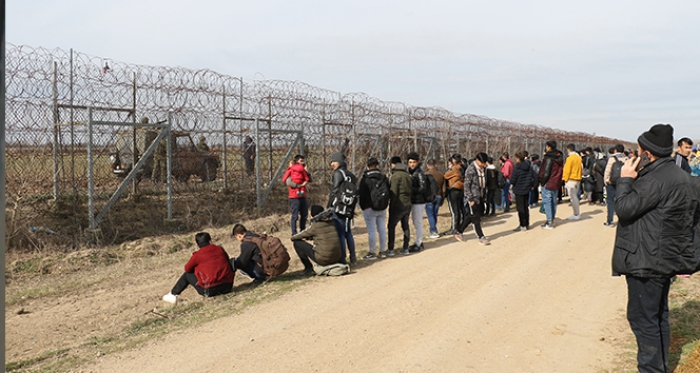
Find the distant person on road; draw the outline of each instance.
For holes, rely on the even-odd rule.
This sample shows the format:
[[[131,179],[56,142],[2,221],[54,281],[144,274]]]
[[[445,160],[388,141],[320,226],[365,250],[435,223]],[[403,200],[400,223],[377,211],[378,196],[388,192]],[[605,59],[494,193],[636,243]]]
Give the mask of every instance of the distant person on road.
[[[199,141],[197,145],[197,150],[202,151],[210,151],[210,149],[206,142],[206,137],[204,136],[200,136],[199,139]]]
[[[341,258],[341,246],[339,237],[333,221],[333,213],[329,210],[324,211],[322,206],[314,205],[311,208],[312,219],[309,228],[304,230],[299,233],[292,236],[293,246],[304,267],[303,275],[311,276],[315,274],[313,267],[312,261],[322,266],[325,266],[339,262]],[[314,240],[314,245],[310,244],[304,240]]]
[[[246,172],[248,176],[252,176],[254,172],[255,166],[254,162],[256,154],[256,150],[255,146],[256,146],[251,136],[246,136],[244,141],[242,145],[243,149],[243,153],[242,155],[245,161]]]
[[[450,230],[445,235],[454,235],[458,228],[462,223],[464,208],[463,210],[464,192],[464,172],[462,168],[461,158],[461,154],[453,154],[448,161],[449,170],[444,174],[444,178],[447,189],[445,196],[447,200],[449,209],[451,214],[452,222]]]
[[[402,253],[408,253],[410,240],[410,231],[409,218],[411,210],[412,176],[408,173],[408,166],[401,162],[401,158],[397,156],[393,156],[390,161],[391,168],[390,191],[391,196],[390,200],[388,230],[388,245],[387,256],[392,257],[396,254],[394,253],[395,241],[395,232],[397,223],[401,221],[401,226],[403,233],[403,244]]]
[[[297,234],[297,221],[299,221],[299,230],[305,230],[308,213],[308,203],[307,201],[308,191],[306,186],[311,180],[306,168],[304,155],[296,155],[283,176],[282,180],[288,187],[289,192],[288,196],[291,208],[291,223],[290,221],[292,235]]]
[[[490,245],[490,242],[483,232],[481,225],[481,220],[484,210],[484,200],[486,193],[486,177],[485,170],[488,159],[487,153],[479,152],[473,161],[466,169],[464,180],[464,203],[462,208],[465,208],[463,222],[454,236],[458,241],[465,241],[463,233],[468,225],[472,224],[476,235],[481,245]]]
[[[232,230],[232,235],[236,240],[240,242],[240,252],[239,256],[233,259],[234,268],[241,272],[245,276],[253,280],[253,284],[259,284],[263,282],[268,278],[263,268],[263,261],[260,248],[253,242],[246,240],[247,237],[259,237],[259,235],[249,231],[241,224],[235,224]]]
[[[627,160],[621,170],[619,179],[616,185],[615,210],[619,218],[613,254],[612,269],[615,276],[625,275],[628,291],[627,318],[637,341],[637,368],[640,373],[668,372],[670,337],[668,294],[672,276],[679,274],[692,274],[700,268],[700,249],[697,245],[700,216],[700,186],[688,174],[677,167],[671,155],[673,148],[673,128],[667,124],[656,124],[638,138],[638,157]]]
[[[206,232],[200,232],[195,235],[195,240],[200,250],[195,251],[184,267],[184,272],[171,291],[162,298],[165,301],[173,304],[177,302],[177,296],[189,286],[193,286],[197,292],[201,295],[209,297],[231,292],[234,279],[234,272],[231,266],[228,255],[222,247],[212,244],[210,234]]]
[[[580,220],[580,207],[579,192],[583,169],[583,162],[581,157],[575,150],[575,144],[568,144],[567,149],[568,155],[565,161],[564,168],[562,174],[562,179],[565,183],[566,189],[569,195],[573,211],[573,215],[566,218],[569,220]]]
[[[529,156],[530,162],[535,175],[537,175],[536,185],[531,191],[528,203],[530,207],[536,207],[539,201],[539,185],[538,181],[539,177],[539,173],[542,163],[538,154],[533,154]]]
[[[494,164],[494,161],[492,157],[489,157],[487,161],[487,166],[485,170],[486,176],[486,191],[485,211],[484,216],[495,216],[496,212],[497,204],[496,200],[497,196],[497,192],[499,191],[498,184],[498,180],[500,172]]]
[[[359,203],[362,210],[368,233],[369,239],[369,253],[362,259],[369,260],[373,260],[386,257],[387,243],[387,209],[389,205],[390,197],[390,184],[388,179],[379,169],[379,162],[375,157],[370,157],[367,162],[365,170],[359,184]],[[377,251],[377,237],[379,241],[379,251]]]
[[[405,255],[411,252],[419,252],[423,250],[424,246],[422,241],[423,237],[423,218],[426,208],[426,203],[425,194],[430,186],[427,178],[421,167],[420,157],[417,152],[410,152],[407,157],[408,159],[409,173],[412,177],[411,208],[411,219],[416,232],[414,244],[409,246],[409,252],[400,252]]]
[[[443,203],[443,198],[445,186],[445,179],[443,173],[437,169],[435,160],[431,159],[426,162],[426,168],[425,174],[433,177],[437,183],[438,187],[438,192],[433,201],[431,202],[426,202],[426,213],[428,220],[430,233],[428,237],[432,239],[440,237],[437,227],[437,223],[439,210]]]
[[[603,226],[614,227],[613,219],[615,210],[615,204],[616,186],[615,181],[611,179],[613,166],[615,162],[626,162],[628,158],[624,153],[624,146],[621,144],[617,144],[610,149],[610,155],[606,164],[604,179],[606,187],[606,191],[607,219]]]
[[[540,170],[539,178],[542,189],[542,205],[543,203],[547,222],[541,227],[544,229],[553,229],[557,206],[557,195],[561,190],[562,182],[563,158],[562,152],[556,149],[557,145],[557,141],[551,140],[546,142],[546,150]]]
[[[516,164],[511,179],[512,190],[516,198],[516,208],[518,212],[519,222],[519,226],[513,231],[525,231],[529,229],[529,196],[532,189],[537,186],[536,177],[532,169],[530,162],[526,161],[526,157],[523,151],[519,151],[515,153]]]
[[[502,165],[501,171],[506,180],[506,186],[501,190],[502,208],[504,212],[509,212],[511,203],[510,198],[510,180],[514,167],[513,163],[509,156],[509,152],[504,152],[500,158]]]
[[[685,137],[678,140],[677,144],[678,146],[674,160],[677,166],[681,168],[684,171],[690,174],[692,170],[691,169],[688,159],[692,152],[693,141],[689,138]]]

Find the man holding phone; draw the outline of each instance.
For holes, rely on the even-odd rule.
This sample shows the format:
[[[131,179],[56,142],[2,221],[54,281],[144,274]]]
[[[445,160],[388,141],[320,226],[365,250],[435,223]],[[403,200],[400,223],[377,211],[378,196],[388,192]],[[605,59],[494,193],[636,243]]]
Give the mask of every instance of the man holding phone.
[[[619,221],[617,229],[612,262],[613,275],[626,277],[628,292],[627,318],[637,341],[638,351],[637,359],[639,372],[667,372],[670,335],[668,297],[671,278],[678,274],[691,274],[700,270],[700,247],[696,230],[700,219],[700,187],[689,175],[676,166],[671,155],[673,148],[673,128],[667,124],[656,124],[638,138],[639,155],[624,162],[616,187],[615,208]]]

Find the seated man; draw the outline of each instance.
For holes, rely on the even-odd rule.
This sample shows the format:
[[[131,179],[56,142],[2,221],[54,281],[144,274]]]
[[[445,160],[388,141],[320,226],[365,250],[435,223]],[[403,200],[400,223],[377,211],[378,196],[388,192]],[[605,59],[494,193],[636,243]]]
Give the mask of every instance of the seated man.
[[[312,219],[310,227],[291,237],[296,252],[304,266],[304,275],[314,275],[313,267],[311,260],[322,266],[338,263],[341,259],[341,247],[339,238],[333,220],[333,214],[331,209],[324,213],[323,207],[314,204],[311,208]],[[314,242],[314,246],[304,241],[306,239],[312,239]]]
[[[244,275],[254,280],[254,283],[258,284],[264,282],[267,277],[263,269],[263,262],[260,249],[255,243],[248,241],[244,241],[245,237],[258,237],[257,234],[250,232],[241,224],[237,224],[233,226],[232,234],[240,243],[240,253],[238,257],[231,260],[234,269],[238,270]]]
[[[184,268],[185,272],[180,278],[172,289],[171,292],[163,296],[163,300],[170,303],[176,303],[178,295],[190,285],[194,287],[199,294],[205,296],[214,296],[231,292],[234,278],[234,271],[232,270],[228,255],[222,247],[212,244],[210,234],[206,232],[200,232],[195,235],[195,240],[200,250],[194,252]]]

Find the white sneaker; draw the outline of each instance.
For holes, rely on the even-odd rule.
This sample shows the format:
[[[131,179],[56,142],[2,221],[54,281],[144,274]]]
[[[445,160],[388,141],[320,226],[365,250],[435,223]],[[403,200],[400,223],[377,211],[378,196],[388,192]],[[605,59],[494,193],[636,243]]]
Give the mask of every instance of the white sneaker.
[[[580,220],[581,216],[579,215],[572,215],[567,218],[567,220]]]
[[[172,294],[173,293],[167,293],[169,294],[165,294],[162,298],[164,302],[165,301],[169,303],[174,304],[177,302],[177,296]]]
[[[435,239],[440,237],[440,235],[436,232],[432,233],[429,233],[431,234],[427,237],[430,239]]]

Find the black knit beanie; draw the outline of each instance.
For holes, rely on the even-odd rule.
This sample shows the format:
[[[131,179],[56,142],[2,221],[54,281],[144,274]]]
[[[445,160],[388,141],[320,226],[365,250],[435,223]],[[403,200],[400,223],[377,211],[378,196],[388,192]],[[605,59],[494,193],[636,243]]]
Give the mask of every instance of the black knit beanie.
[[[639,136],[638,143],[643,149],[647,150],[657,157],[669,157],[673,151],[673,127],[669,124],[656,124],[646,132]]]

